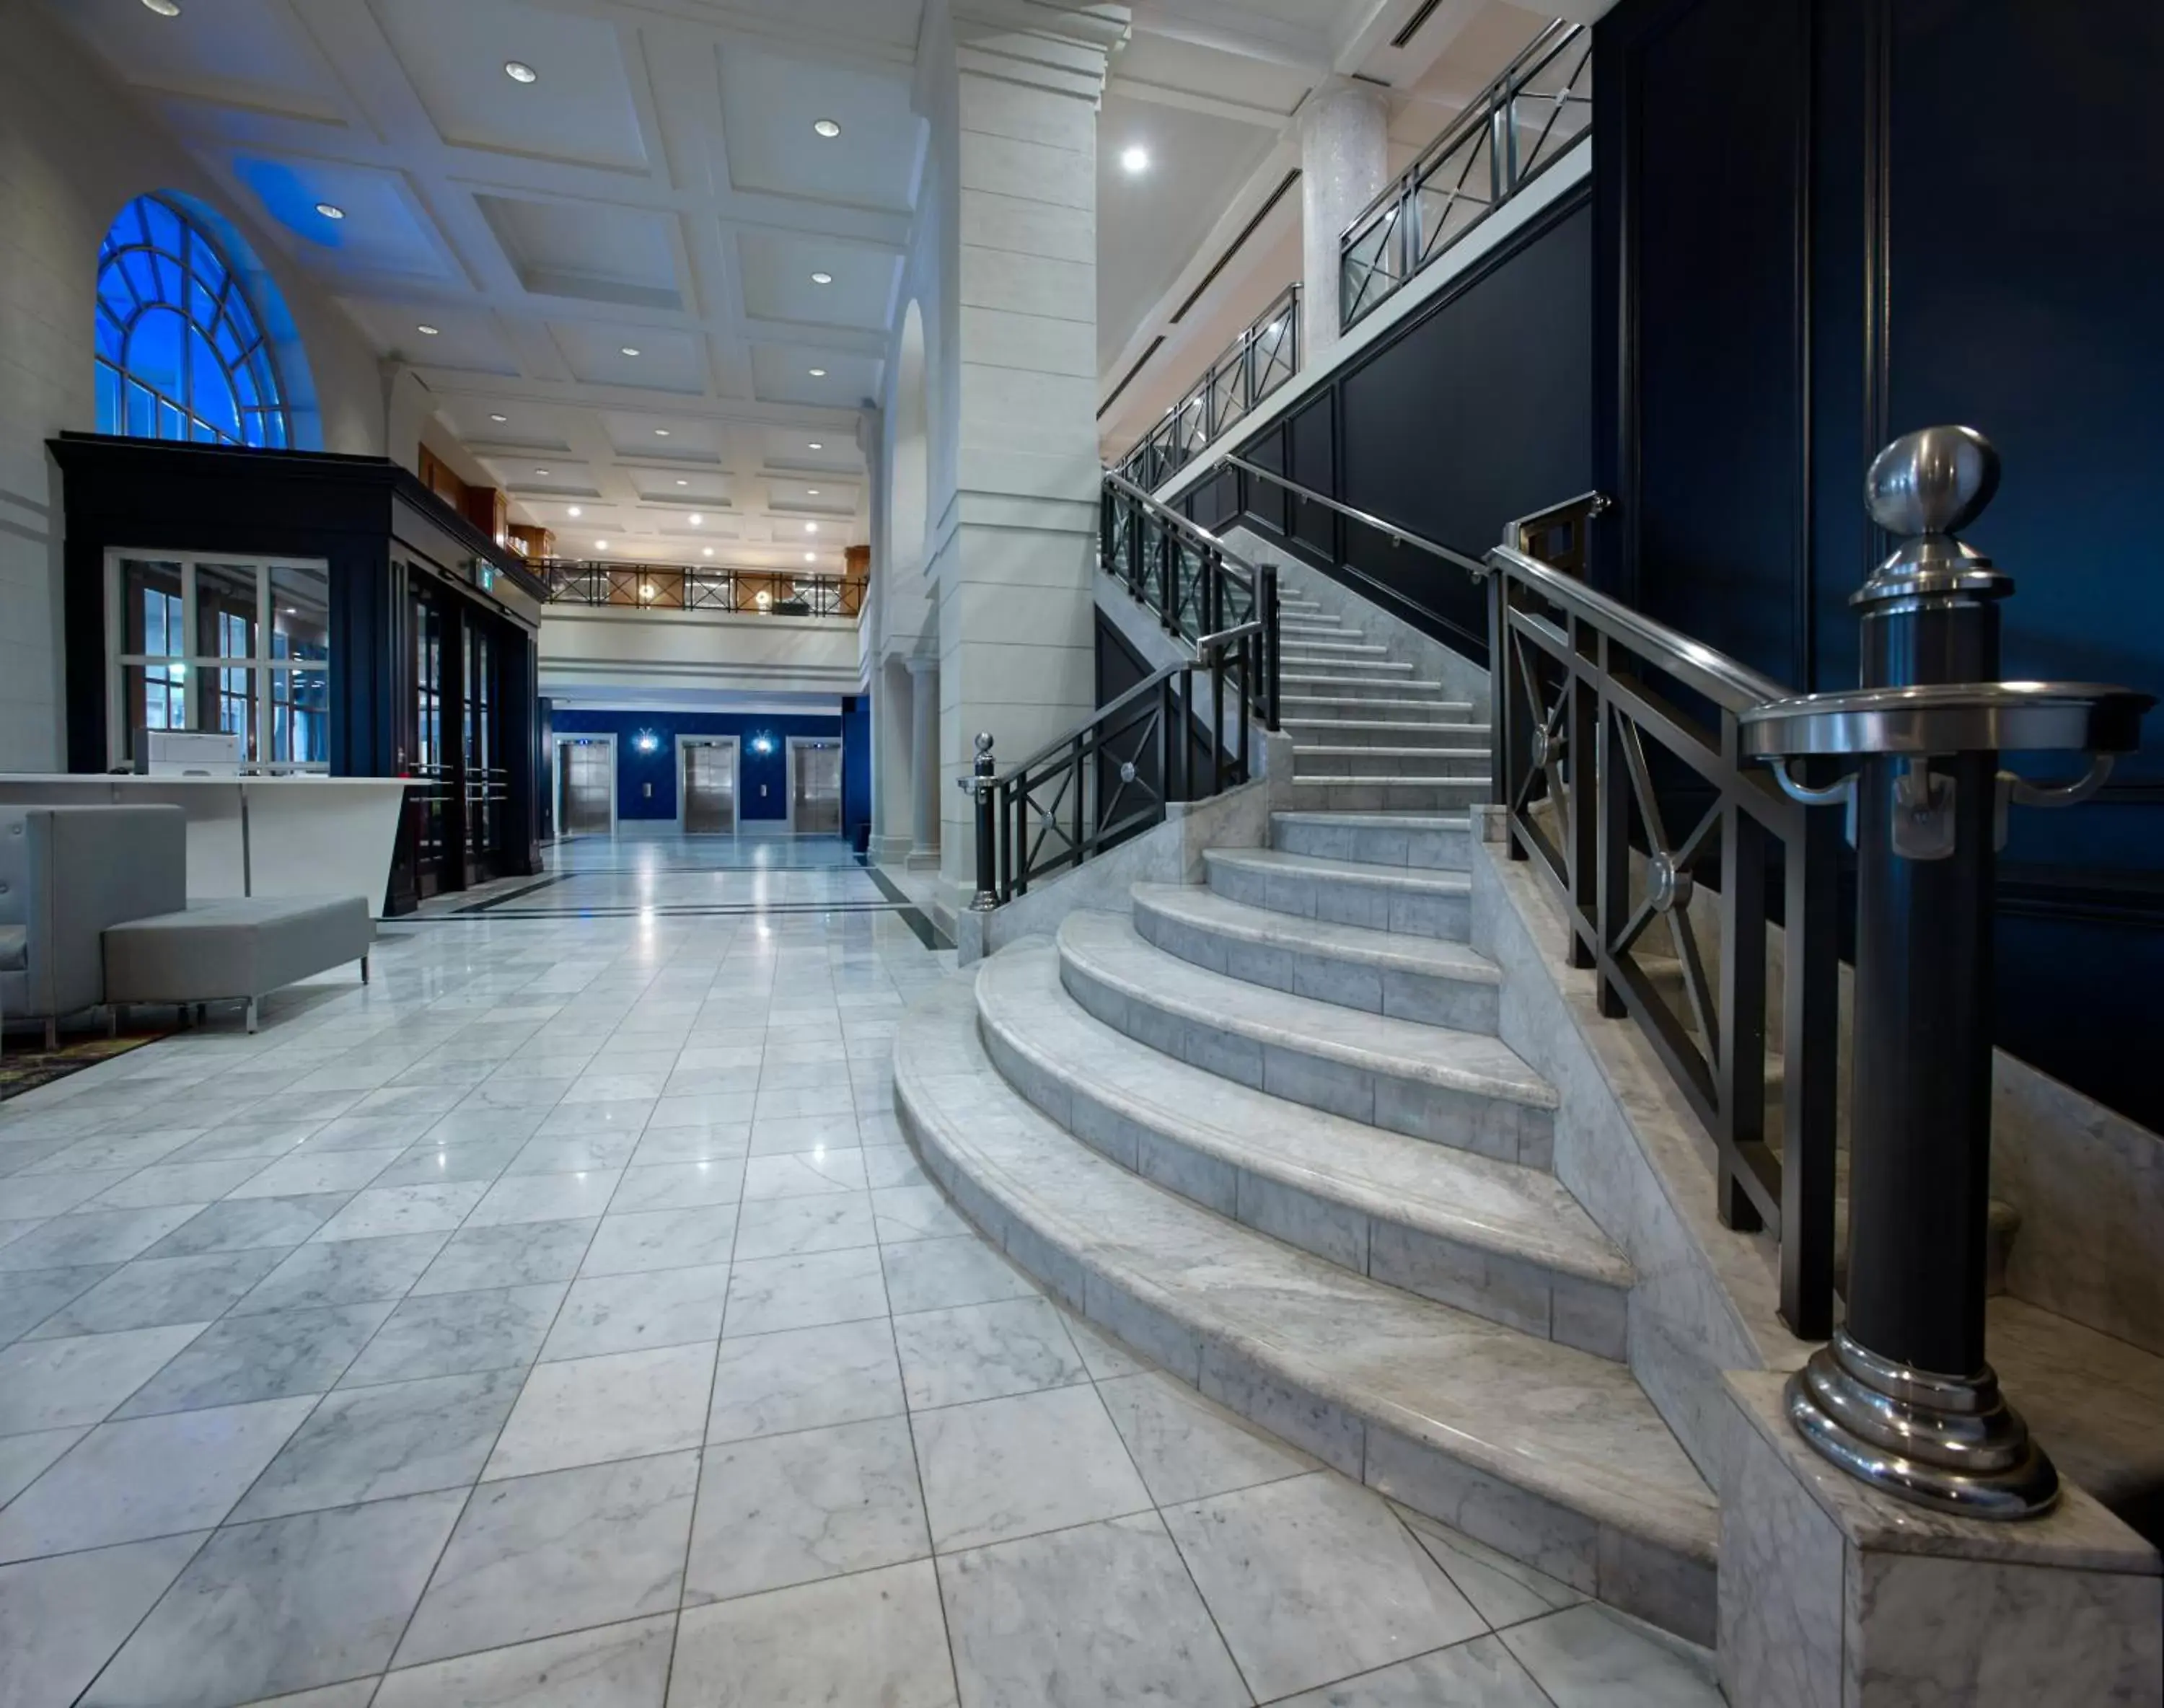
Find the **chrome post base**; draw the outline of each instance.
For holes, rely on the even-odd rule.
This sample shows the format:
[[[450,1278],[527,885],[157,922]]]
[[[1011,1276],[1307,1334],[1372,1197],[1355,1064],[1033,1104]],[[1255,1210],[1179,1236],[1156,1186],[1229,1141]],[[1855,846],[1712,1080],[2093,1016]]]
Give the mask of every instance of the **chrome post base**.
[[[1983,1520],[2017,1520],[2041,1516],[2055,1506],[2061,1491],[2056,1470],[1999,1391],[1995,1375],[1988,1365],[1972,1377],[1953,1377],[1906,1368],[1872,1353],[1840,1330],[1787,1385],[1786,1406],[1789,1420],[1815,1451],[1855,1478],[1900,1500],[1943,1511]]]

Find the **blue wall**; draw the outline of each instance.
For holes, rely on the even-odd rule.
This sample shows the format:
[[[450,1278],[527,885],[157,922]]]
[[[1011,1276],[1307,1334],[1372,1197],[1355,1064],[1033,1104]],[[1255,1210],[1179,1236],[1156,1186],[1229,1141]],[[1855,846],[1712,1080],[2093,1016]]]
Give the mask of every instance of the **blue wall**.
[[[785,821],[787,817],[785,738],[791,736],[844,739],[844,825],[851,823],[848,782],[852,765],[861,763],[854,751],[869,742],[844,737],[844,718],[836,717],[624,712],[557,709],[551,720],[554,734],[616,734],[618,820],[675,820],[676,814],[676,735],[734,735],[740,738],[740,821]],[[760,733],[773,737],[773,752],[766,756],[753,752],[751,738]],[[643,754],[634,742],[642,732],[656,737],[654,751]]]
[[[843,776],[844,832],[855,847],[860,833],[868,837],[871,815],[871,702],[869,696],[846,696],[843,702]]]

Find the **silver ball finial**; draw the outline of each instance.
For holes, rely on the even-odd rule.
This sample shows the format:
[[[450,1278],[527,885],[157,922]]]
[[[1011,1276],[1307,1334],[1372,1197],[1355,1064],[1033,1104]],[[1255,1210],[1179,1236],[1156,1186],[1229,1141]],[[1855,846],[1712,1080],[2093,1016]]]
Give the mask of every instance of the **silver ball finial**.
[[[979,732],[974,738],[974,751],[980,755],[990,753],[994,744],[994,736],[989,732]]]
[[[1887,445],[1871,463],[1865,481],[1867,508],[1876,523],[1896,537],[1951,533],[1973,522],[1989,504],[1999,482],[2000,463],[1996,449],[1981,433],[1963,426],[1936,426],[1903,434]]]

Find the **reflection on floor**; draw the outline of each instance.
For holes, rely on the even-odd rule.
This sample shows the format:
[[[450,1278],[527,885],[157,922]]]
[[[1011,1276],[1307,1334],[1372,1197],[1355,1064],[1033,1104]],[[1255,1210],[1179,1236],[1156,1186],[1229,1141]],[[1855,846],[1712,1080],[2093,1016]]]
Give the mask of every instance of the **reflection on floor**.
[[[1000,1704],[1665,1705],[1716,1703],[1709,1662],[1317,1467],[1068,1319],[969,1229],[919,1172],[890,1115],[889,1046],[899,1009],[953,961],[839,844],[624,837],[553,847],[548,880],[512,880],[386,924],[371,986],[330,975],[274,1000],[252,1039],[231,1016],[8,1102],[0,1134],[0,1702],[228,1705],[305,1691],[307,1708],[434,1705]]]

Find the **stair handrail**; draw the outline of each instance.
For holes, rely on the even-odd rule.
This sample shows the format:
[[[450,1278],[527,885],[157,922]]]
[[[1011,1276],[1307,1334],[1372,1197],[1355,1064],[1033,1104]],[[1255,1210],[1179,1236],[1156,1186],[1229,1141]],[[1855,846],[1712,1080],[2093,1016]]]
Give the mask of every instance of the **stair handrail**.
[[[1003,773],[998,768],[990,733],[977,733],[971,774],[956,781],[974,801],[976,885],[971,911],[987,912],[1026,893],[1032,882],[1079,865],[1164,818],[1169,806],[1207,799],[1258,775],[1256,725],[1270,733],[1279,728],[1279,598],[1274,567],[1251,563],[1201,527],[1158,502],[1116,471],[1105,471],[1100,514],[1100,565],[1158,616],[1184,655],[1159,668]]]
[[[1778,1230],[1780,1316],[1799,1337],[1822,1339],[1832,1328],[1836,1138],[1837,926],[1841,819],[1785,794],[1763,766],[1747,763],[1740,733],[1746,714],[1788,695],[1785,686],[1712,647],[1640,612],[1526,549],[1542,530],[1571,528],[1581,559],[1585,526],[1608,502],[1594,492],[1515,522],[1489,554],[1493,775],[1509,859],[1532,862],[1563,907],[1570,965],[1594,972],[1599,1013],[1632,1021],[1713,1141],[1720,1220],[1739,1231]],[[1780,931],[1783,1077],[1778,1152],[1766,1105],[1768,943]],[[1657,978],[1638,954],[1657,923],[1669,936],[1676,970]],[[1695,824],[1680,837],[1667,828],[1678,782],[1686,784]],[[1767,854],[1780,846],[1783,896],[1769,896]],[[1699,889],[1718,846],[1718,896]],[[1704,938],[1717,920],[1718,950],[1710,958]]]
[[[1489,567],[1484,560],[1468,556],[1400,525],[1394,523],[1300,483],[1282,474],[1261,466],[1235,453],[1226,453],[1217,466],[1230,465],[1283,488],[1304,502],[1314,502],[1384,535],[1392,545],[1408,544],[1463,569],[1477,580],[1485,579]]]

